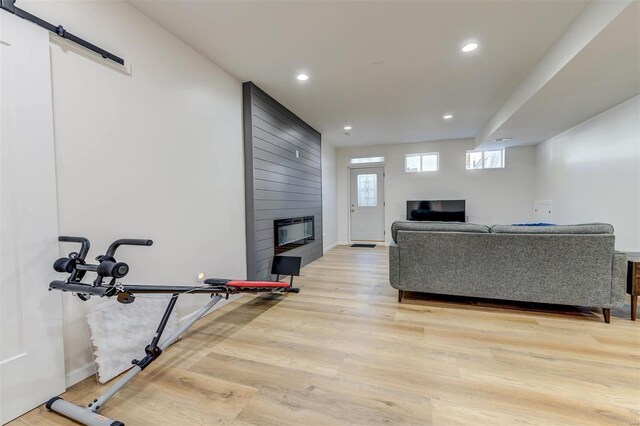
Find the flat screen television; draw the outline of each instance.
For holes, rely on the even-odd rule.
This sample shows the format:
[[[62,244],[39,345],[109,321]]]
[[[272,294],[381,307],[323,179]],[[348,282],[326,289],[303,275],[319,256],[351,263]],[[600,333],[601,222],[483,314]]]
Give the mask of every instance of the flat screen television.
[[[465,222],[465,200],[412,200],[407,202],[406,213],[407,220],[422,221],[446,221]]]

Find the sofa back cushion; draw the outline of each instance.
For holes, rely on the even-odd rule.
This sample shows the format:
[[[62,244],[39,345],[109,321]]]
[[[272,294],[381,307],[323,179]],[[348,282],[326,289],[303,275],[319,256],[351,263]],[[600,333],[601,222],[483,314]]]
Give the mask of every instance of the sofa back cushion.
[[[493,225],[490,229],[490,233],[523,234],[588,234],[609,235],[613,235],[614,229],[612,225],[604,223],[593,223],[589,224],[564,225],[542,226],[503,225]]]
[[[608,306],[611,302],[611,276],[614,247],[614,236],[597,234],[529,234],[517,235],[508,233],[419,232],[398,231],[397,239],[399,270],[398,281],[402,283],[402,289],[413,291],[560,304],[594,306]]]
[[[391,230],[393,240],[397,243],[397,235],[398,231],[434,232],[452,232],[475,233],[489,233],[490,229],[489,226],[470,223],[458,222],[445,222],[423,221],[397,221],[392,224]]]

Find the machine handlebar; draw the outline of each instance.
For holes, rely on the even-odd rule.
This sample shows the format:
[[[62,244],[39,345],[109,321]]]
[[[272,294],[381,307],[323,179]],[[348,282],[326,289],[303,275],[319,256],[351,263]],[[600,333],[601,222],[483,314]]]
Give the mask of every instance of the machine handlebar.
[[[58,241],[61,242],[73,242],[81,244],[81,249],[79,253],[78,252],[78,257],[84,260],[86,257],[90,248],[90,243],[88,239],[83,237],[63,236],[59,236]]]
[[[124,245],[150,246],[153,244],[153,241],[149,239],[120,239],[113,242],[109,247],[105,255],[106,256],[113,257],[115,253],[119,246]]]
[[[108,248],[106,254],[96,257],[100,264],[93,264],[85,263],[85,259],[88,253],[90,246],[89,240],[83,237],[61,236],[57,239],[61,242],[66,242],[81,243],[81,248],[79,253],[72,253],[65,257],[58,259],[54,264],[54,269],[59,272],[65,272],[71,274],[69,280],[79,282],[87,271],[94,272],[98,275],[93,285],[100,285],[103,277],[122,278],[129,272],[129,266],[123,262],[117,262],[114,256],[117,249],[122,245],[151,246],[154,242],[149,239],[119,239],[113,242]]]

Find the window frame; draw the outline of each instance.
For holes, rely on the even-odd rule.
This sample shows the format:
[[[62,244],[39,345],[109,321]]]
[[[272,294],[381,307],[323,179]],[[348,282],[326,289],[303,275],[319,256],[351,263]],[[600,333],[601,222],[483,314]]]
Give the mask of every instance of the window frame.
[[[506,153],[504,148],[496,148],[498,149],[474,150],[467,150],[465,154],[465,169],[469,171],[470,170],[497,170],[506,168]],[[501,152],[501,167],[486,167],[485,162],[485,157],[487,152],[494,152],[497,151]],[[477,168],[467,167],[467,157],[473,153],[481,153],[481,167]]]
[[[349,168],[369,167],[373,165],[381,165],[385,164],[385,156],[381,155],[371,155],[367,156],[359,156],[351,157],[347,158],[347,164]],[[351,162],[354,160],[379,160],[377,161],[367,161]]]
[[[404,169],[405,173],[431,173],[440,171],[439,166],[439,152],[426,152],[424,153],[411,153],[405,154]],[[436,170],[422,170],[423,164],[423,157],[429,155],[436,155]],[[416,171],[407,170],[407,161],[409,157],[416,157],[416,156],[420,158],[420,169]]]

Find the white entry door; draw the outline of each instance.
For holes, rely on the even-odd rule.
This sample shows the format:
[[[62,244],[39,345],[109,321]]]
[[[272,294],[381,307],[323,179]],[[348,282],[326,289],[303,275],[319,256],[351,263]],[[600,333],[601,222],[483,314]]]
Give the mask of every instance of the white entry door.
[[[0,423],[5,423],[64,391],[65,385],[61,293],[48,291],[48,284],[56,275],[51,265],[59,255],[53,126],[49,45],[49,35],[47,31],[31,23],[4,12],[0,12],[0,274]]]
[[[381,167],[373,167],[371,168],[352,168],[350,174],[350,217],[351,241],[384,241],[384,169]]]

